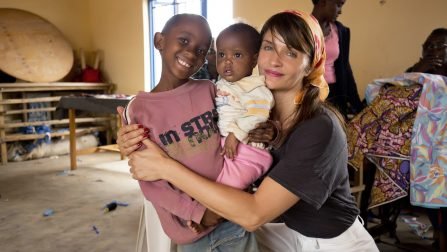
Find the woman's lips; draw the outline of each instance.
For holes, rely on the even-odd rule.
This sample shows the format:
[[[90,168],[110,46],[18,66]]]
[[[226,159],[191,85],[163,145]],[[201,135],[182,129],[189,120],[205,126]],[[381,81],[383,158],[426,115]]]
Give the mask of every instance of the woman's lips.
[[[265,75],[266,75],[274,77],[279,77],[283,76],[283,74],[279,72],[271,70],[266,70],[264,71]]]

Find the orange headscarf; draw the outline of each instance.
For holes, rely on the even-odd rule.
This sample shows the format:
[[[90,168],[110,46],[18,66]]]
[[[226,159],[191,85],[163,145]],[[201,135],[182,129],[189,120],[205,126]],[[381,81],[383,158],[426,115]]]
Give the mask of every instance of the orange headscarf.
[[[325,47],[324,42],[324,36],[320,26],[317,19],[313,16],[307,13],[301,11],[293,10],[288,10],[284,12],[295,14],[304,20],[312,32],[314,45],[314,57],[311,62],[312,70],[307,78],[310,82],[310,84],[319,88],[319,95],[321,100],[324,101],[327,97],[329,93],[329,88],[327,83],[324,77],[324,68],[326,57]],[[297,104],[301,103],[302,98],[302,94],[300,94],[295,97],[295,103]]]

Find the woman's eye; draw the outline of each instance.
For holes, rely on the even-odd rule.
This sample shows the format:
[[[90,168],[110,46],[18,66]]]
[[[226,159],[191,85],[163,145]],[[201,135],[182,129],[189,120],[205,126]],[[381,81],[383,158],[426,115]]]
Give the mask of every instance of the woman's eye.
[[[264,45],[266,46],[263,46],[263,50],[269,51],[272,50],[272,47],[268,45]]]
[[[292,51],[288,51],[287,54],[287,56],[291,57],[295,57],[293,58],[297,57],[297,54],[296,53]]]

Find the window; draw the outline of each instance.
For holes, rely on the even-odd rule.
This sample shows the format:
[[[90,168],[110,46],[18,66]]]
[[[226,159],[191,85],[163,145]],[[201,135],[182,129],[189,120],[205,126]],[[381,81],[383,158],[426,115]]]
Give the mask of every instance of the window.
[[[169,18],[176,14],[183,13],[190,13],[202,15],[208,20],[212,31],[213,37],[216,37],[221,30],[232,23],[233,17],[232,5],[233,1],[231,0],[148,0],[149,2],[148,8],[149,24],[149,41],[150,83],[145,83],[145,90],[151,90],[158,83],[161,72],[161,59],[158,51],[154,49],[153,43],[153,39],[155,32],[161,31],[163,27]]]

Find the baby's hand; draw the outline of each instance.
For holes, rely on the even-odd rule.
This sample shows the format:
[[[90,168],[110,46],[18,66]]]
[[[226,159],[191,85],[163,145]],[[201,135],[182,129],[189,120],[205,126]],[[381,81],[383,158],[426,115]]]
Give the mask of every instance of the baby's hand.
[[[235,136],[233,133],[229,133],[229,134],[226,138],[222,153],[220,154],[223,155],[225,154],[229,159],[233,160],[237,153],[237,147],[239,143],[239,141]]]
[[[190,229],[192,231],[196,234],[199,234],[205,230],[207,228],[204,225],[196,223],[192,221],[187,221],[187,225]]]
[[[250,131],[248,136],[249,138],[249,142],[260,143],[266,143],[267,145],[271,145],[271,144],[275,145],[276,141],[280,138],[281,130],[281,125],[277,122],[269,120],[268,121],[261,123],[258,124],[255,129],[254,129]]]
[[[222,90],[218,90],[217,93],[218,96],[226,96],[230,95],[230,93]]]

